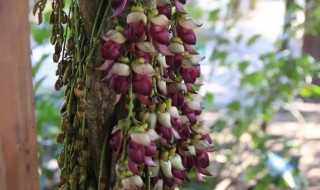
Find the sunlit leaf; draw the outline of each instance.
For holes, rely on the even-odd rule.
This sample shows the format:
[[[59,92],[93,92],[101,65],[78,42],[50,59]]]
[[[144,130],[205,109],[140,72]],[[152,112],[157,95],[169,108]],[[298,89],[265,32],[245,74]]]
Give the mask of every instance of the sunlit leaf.
[[[254,35],[248,39],[247,44],[247,46],[252,46],[255,42],[256,44],[257,40],[262,36],[260,34],[256,34]]]

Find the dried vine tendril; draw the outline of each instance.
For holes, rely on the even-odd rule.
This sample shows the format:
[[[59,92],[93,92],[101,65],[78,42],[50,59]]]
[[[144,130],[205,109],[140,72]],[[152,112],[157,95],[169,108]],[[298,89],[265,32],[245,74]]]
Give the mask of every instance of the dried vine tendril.
[[[90,154],[88,148],[88,137],[89,131],[86,125],[86,110],[87,104],[86,100],[87,90],[87,68],[90,63],[91,65],[93,53],[97,47],[99,36],[102,30],[102,24],[97,24],[99,18],[104,18],[100,21],[103,23],[109,8],[101,8],[107,4],[102,1],[99,5],[97,14],[91,36],[85,34],[83,23],[82,16],[79,10],[79,4],[77,0],[71,0],[69,8],[65,6],[65,0],[53,0],[51,4],[51,13],[49,21],[52,27],[50,40],[51,44],[55,46],[55,51],[53,55],[53,61],[58,63],[56,73],[58,79],[55,85],[56,90],[60,90],[65,85],[64,100],[60,109],[62,118],[61,131],[57,138],[57,143],[63,143],[64,147],[58,159],[58,164],[61,170],[60,178],[61,182],[60,189],[69,190],[87,189],[92,186],[89,180],[89,171],[90,165],[89,158]],[[40,0],[35,4],[33,13],[38,14],[39,24],[42,22],[42,14],[48,0]],[[64,11],[65,7],[68,10],[68,14]]]
[[[61,189],[69,190],[86,189],[90,188],[89,171],[90,166],[88,144],[88,130],[86,123],[87,70],[100,38],[105,42],[99,51],[104,61],[97,70],[106,73],[103,79],[108,82],[117,95],[114,104],[118,103],[121,98],[126,102],[127,117],[118,121],[110,137],[106,135],[103,145],[98,182],[98,190],[106,189],[104,166],[105,162],[106,146],[110,146],[114,150],[116,181],[114,189],[132,190],[147,189],[178,189],[188,177],[189,172],[193,170],[199,181],[204,181],[202,175],[211,175],[208,152],[213,151],[212,141],[209,135],[210,128],[206,127],[198,117],[202,111],[202,97],[194,90],[194,86],[200,86],[200,68],[199,63],[205,58],[198,55],[192,46],[196,44],[196,37],[193,29],[201,26],[189,17],[183,7],[187,0],[101,0],[98,7],[91,36],[86,36],[77,0],[71,0],[68,14],[64,13],[65,0],[53,0],[50,21],[52,32],[50,41],[55,47],[53,61],[59,64],[56,73],[58,79],[54,87],[58,90],[65,86],[65,93],[64,102],[61,107],[62,122],[61,127],[62,133],[57,137],[57,141],[64,144],[64,148],[59,156],[58,163],[61,170]],[[47,0],[40,0],[35,6],[33,13],[38,14],[40,24]],[[112,20],[117,26],[100,36],[106,19]],[[113,14],[109,19],[107,14],[110,8],[114,10]]]

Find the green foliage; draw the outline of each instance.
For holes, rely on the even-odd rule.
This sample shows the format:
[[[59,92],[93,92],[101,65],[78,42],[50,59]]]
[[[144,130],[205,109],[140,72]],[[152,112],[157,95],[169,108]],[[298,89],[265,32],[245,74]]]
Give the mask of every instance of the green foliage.
[[[237,5],[233,0],[228,5],[228,12],[223,16],[219,8],[207,13],[206,13],[212,26],[212,30],[220,30],[216,34],[215,46],[208,60],[216,65],[211,68],[210,77],[216,67],[235,70],[241,74],[239,90],[245,93],[244,97],[235,100],[223,108],[221,117],[216,121],[214,130],[212,136],[215,142],[217,151],[215,155],[220,158],[224,158],[214,162],[216,169],[214,179],[206,183],[208,188],[217,187],[227,178],[231,178],[233,184],[242,184],[239,186],[248,188],[248,184],[252,184],[254,190],[268,190],[274,187],[280,188],[303,189],[305,184],[303,179],[298,170],[299,158],[289,154],[294,149],[299,151],[299,146],[294,145],[289,141],[283,144],[283,149],[276,154],[288,162],[292,166],[292,170],[277,174],[274,174],[271,168],[267,164],[269,160],[270,146],[266,146],[272,142],[282,142],[282,136],[276,136],[265,133],[266,127],[276,113],[286,102],[290,102],[299,92],[303,97],[320,96],[320,89],[318,86],[306,83],[306,78],[313,76],[315,72],[319,71],[317,66],[311,58],[305,55],[295,56],[289,51],[285,49],[279,50],[280,48],[266,54],[260,56],[258,60],[262,68],[254,70],[249,70],[250,67],[257,63],[244,59],[240,59],[231,62],[229,59],[230,52],[224,48],[232,46],[229,34],[234,25],[237,21],[239,15],[236,10]],[[293,38],[302,25],[295,24],[297,18],[296,13],[301,10],[301,6],[293,3],[288,9],[284,19],[286,26],[282,39],[274,44],[283,44],[285,40]],[[262,36],[257,34],[245,39],[243,34],[237,34],[233,40],[238,44],[245,41],[247,48],[253,47]],[[206,107],[209,107],[214,94],[207,95]],[[191,183],[189,189],[194,189],[198,188],[207,189],[204,187],[198,187]],[[252,100],[252,103],[248,105],[245,100]],[[218,21],[223,23],[221,27]],[[212,185],[212,181],[217,182]]]

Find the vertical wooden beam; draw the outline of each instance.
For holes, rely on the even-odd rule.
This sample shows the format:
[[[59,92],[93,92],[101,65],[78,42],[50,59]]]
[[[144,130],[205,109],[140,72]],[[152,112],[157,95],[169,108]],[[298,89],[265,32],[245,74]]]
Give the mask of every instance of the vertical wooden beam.
[[[32,82],[32,69],[30,61],[30,56],[28,10],[29,6],[28,1],[14,0],[0,0],[0,189],[9,190],[38,190],[37,154],[36,133],[34,117],[34,102]]]

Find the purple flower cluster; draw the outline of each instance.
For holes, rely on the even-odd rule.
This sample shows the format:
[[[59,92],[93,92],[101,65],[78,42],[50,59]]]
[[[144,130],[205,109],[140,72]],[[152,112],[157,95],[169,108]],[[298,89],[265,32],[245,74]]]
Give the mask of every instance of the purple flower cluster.
[[[110,30],[102,37],[105,41],[101,49],[101,54],[105,62],[97,69],[105,72],[104,78],[109,82],[112,88],[117,93],[116,104],[124,94],[128,102],[128,117],[118,122],[114,129],[109,144],[116,151],[117,189],[132,190],[143,189],[147,186],[157,190],[168,189],[178,189],[184,180],[188,180],[189,171],[195,171],[198,181],[203,181],[202,175],[211,175],[209,168],[210,163],[208,152],[213,151],[212,140],[208,134],[210,130],[199,119],[202,109],[203,98],[195,92],[194,87],[202,85],[199,80],[200,72],[199,64],[203,59],[192,47],[196,42],[196,37],[193,29],[202,25],[189,18],[183,7],[187,0],[174,0],[172,4],[170,0],[158,0],[156,10],[149,7],[134,6],[127,0],[112,0],[111,4],[115,11],[113,17],[121,15],[126,6],[131,6],[131,11],[126,16],[126,23],[120,23],[114,30]]]

